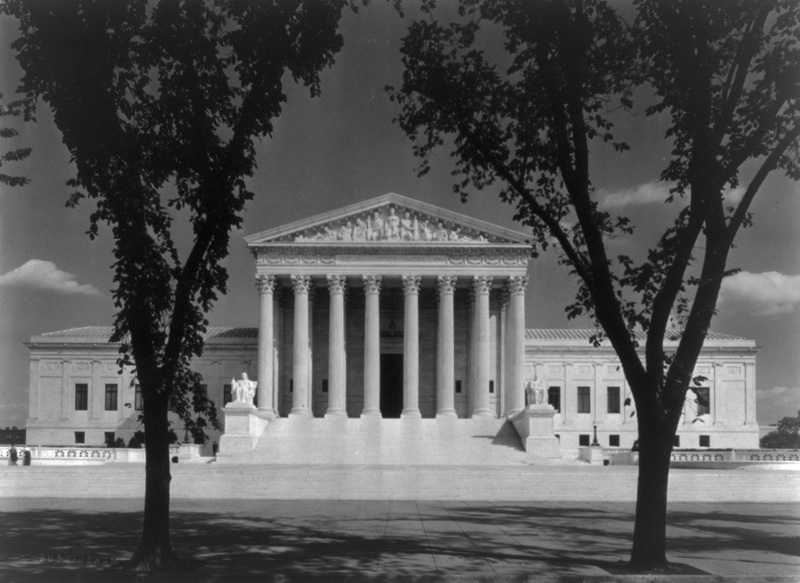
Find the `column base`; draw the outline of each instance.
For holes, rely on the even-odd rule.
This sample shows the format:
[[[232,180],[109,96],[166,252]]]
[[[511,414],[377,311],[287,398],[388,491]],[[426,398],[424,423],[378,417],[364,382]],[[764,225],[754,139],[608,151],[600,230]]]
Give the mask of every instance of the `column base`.
[[[445,409],[438,411],[436,415],[436,418],[457,418],[457,414],[455,410],[453,409]]]
[[[293,408],[289,414],[289,417],[313,417],[313,413],[307,408],[303,407],[301,408]]]
[[[382,418],[382,415],[379,409],[364,409],[360,417]]]
[[[347,417],[347,413],[345,409],[328,409],[324,416],[325,418],[338,417]]]
[[[406,409],[401,412],[401,418],[421,418],[421,412],[417,409]]]
[[[496,418],[489,409],[479,409],[472,412],[470,416],[472,418],[485,418],[483,419],[492,418]]]
[[[506,412],[505,416],[506,418],[510,418],[516,415],[522,411],[523,411],[523,408],[517,408]]]
[[[270,407],[271,408],[260,408],[259,406],[258,410],[260,414],[273,418],[278,417],[278,416],[275,410]]]

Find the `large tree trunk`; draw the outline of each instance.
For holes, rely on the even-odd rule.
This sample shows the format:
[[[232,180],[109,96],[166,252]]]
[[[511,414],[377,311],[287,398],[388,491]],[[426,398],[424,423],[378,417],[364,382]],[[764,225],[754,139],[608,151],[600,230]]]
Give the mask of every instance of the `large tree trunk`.
[[[170,504],[170,484],[171,480],[169,448],[168,399],[162,395],[155,395],[153,390],[144,398],[145,419],[146,481],[144,519],[141,541],[129,564],[130,569],[136,571],[170,570],[178,566],[180,562],[170,546],[169,518]]]
[[[666,544],[667,497],[670,462],[677,421],[661,418],[653,415],[646,417],[640,416],[638,420],[639,432],[639,466],[636,510],[633,545],[630,564],[637,569],[646,570],[662,570],[667,567]]]

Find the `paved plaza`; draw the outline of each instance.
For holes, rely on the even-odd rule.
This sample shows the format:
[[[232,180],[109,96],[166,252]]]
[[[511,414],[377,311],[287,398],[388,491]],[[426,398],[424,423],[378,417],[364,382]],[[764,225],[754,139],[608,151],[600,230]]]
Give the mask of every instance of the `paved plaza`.
[[[800,580],[800,507],[796,504],[743,504],[675,503],[670,505],[668,558],[681,566],[678,574],[647,576],[625,574],[624,566],[631,544],[634,505],[630,503],[356,501],[174,500],[172,506],[172,539],[174,548],[188,563],[189,573],[134,576],[116,566],[129,558],[137,543],[141,525],[141,500],[33,498],[0,498],[0,581],[312,581],[608,581],[612,580],[643,581],[793,581]]]

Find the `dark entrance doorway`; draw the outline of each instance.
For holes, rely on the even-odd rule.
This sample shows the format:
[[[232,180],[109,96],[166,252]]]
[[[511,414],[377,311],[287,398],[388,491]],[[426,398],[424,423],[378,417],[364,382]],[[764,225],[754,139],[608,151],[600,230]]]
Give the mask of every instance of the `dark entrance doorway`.
[[[380,409],[383,418],[400,418],[403,407],[403,354],[381,354],[380,359],[380,377],[381,381],[380,394]]]

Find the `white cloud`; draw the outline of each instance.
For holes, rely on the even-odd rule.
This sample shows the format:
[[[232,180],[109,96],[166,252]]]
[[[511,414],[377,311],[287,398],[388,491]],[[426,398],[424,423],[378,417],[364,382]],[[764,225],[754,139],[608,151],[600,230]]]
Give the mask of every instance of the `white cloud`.
[[[602,208],[612,209],[635,205],[642,205],[658,203],[664,203],[670,195],[670,190],[675,184],[671,182],[652,181],[633,188],[609,193],[609,192],[601,188],[598,193],[600,197]],[[726,188],[723,194],[726,203],[736,205],[741,201],[745,191],[745,187],[741,185],[735,188]],[[688,190],[686,196],[688,200]]]
[[[102,296],[101,291],[89,284],[79,284],[75,279],[74,275],[58,269],[53,262],[35,259],[31,259],[21,266],[0,276],[0,287],[26,287],[46,290],[66,294],[79,294],[91,296]]]
[[[761,425],[775,423],[783,417],[792,417],[796,416],[800,407],[800,387],[776,387],[766,390],[757,391],[757,414],[759,422]]]
[[[598,194],[602,197],[601,205],[605,208],[618,208],[635,204],[637,205],[655,203],[663,203],[669,195],[670,184],[658,181],[652,181],[632,189],[627,189],[611,193],[601,189]]]
[[[720,296],[720,305],[730,306],[732,304],[756,316],[774,316],[782,314],[792,313],[800,303],[800,275],[792,276],[776,272],[752,273],[744,271],[723,280]]]

